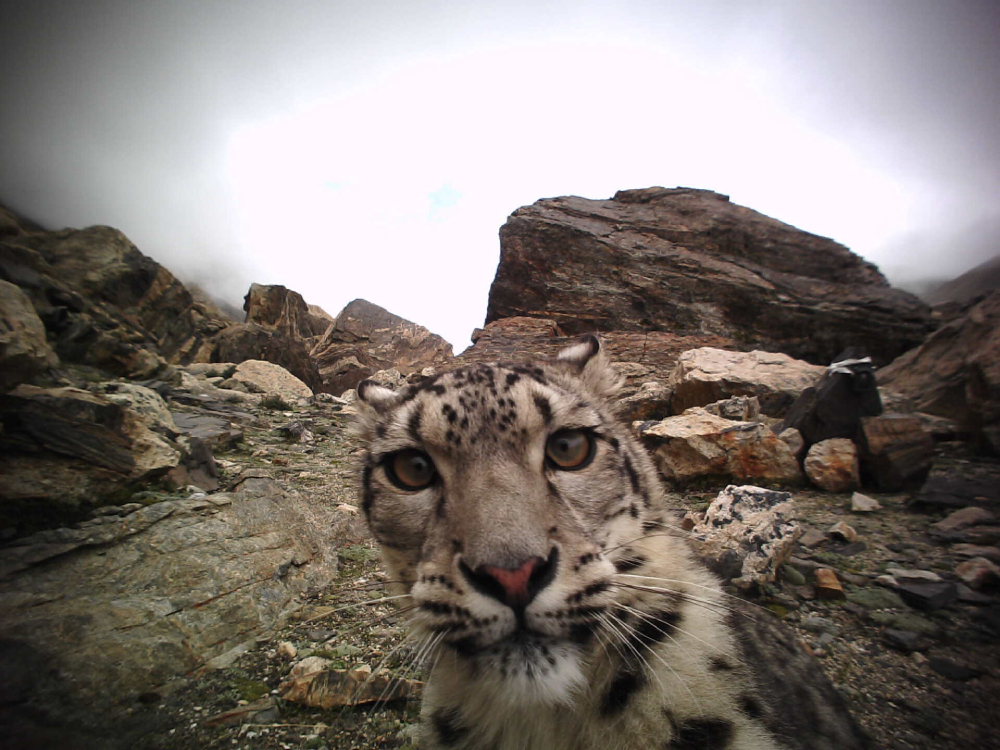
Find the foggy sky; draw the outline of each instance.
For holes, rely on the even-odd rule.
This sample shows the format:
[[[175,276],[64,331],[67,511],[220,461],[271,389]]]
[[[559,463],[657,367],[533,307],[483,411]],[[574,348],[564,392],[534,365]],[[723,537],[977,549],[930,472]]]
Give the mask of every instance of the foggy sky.
[[[497,230],[511,211],[544,197],[569,194],[605,199],[620,189],[684,185],[717,190],[740,203],[806,230],[834,238],[875,263],[897,284],[953,276],[1000,252],[1000,4],[990,0],[867,0],[863,2],[513,2],[471,5],[448,2],[172,2],[19,0],[6,6],[0,25],[0,202],[50,227],[108,224],[123,230],[142,250],[181,276],[238,305],[251,282],[287,285],[334,315],[353,297],[362,297],[438,332],[462,349],[472,328],[481,325],[499,252]]]

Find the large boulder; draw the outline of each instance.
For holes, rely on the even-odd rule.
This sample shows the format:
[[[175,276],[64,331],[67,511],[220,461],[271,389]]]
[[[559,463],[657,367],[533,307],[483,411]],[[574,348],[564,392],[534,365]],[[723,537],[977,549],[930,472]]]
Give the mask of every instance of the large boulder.
[[[781,351],[807,361],[826,364],[851,343],[871,352],[880,365],[923,341],[931,328],[929,307],[913,295],[891,288],[877,268],[832,240],[813,235],[728,201],[728,197],[704,190],[651,188],[619,192],[612,200],[591,200],[575,197],[549,198],[515,211],[501,229],[501,259],[491,288],[486,323],[516,315],[552,319],[569,335],[593,331],[668,331],[682,335],[712,334],[739,341],[742,348]]]
[[[735,396],[756,396],[762,412],[773,417],[783,413],[805,389],[811,386],[822,376],[824,369],[781,353],[754,351],[748,353],[722,350],[710,346],[682,353],[670,380],[674,390],[673,408],[676,414],[694,406],[703,406]]]
[[[340,313],[312,349],[311,354],[319,370],[322,385],[317,390],[338,394],[350,389],[379,370],[394,368],[404,375],[444,364],[452,359],[452,347],[447,341],[423,327],[397,316],[378,306],[361,299],[356,299],[349,303]]]
[[[918,411],[950,418],[958,421],[962,430],[975,438],[987,450],[1000,454],[1000,291],[994,291],[969,309],[965,315],[938,329],[919,347],[905,354],[877,373],[879,384],[910,398]]]
[[[797,459],[788,444],[778,438],[762,423],[733,421],[714,415],[698,406],[678,416],[670,417],[659,422],[637,422],[633,427],[649,448],[662,475],[675,486],[684,486],[702,482],[742,483],[751,482],[782,485],[801,484],[802,476]]]
[[[310,349],[335,320],[317,306],[308,305],[300,294],[280,285],[264,285],[253,283],[244,299],[244,309],[246,313],[246,322],[277,329],[292,338],[303,340]]]
[[[322,389],[323,383],[315,361],[311,357],[305,341],[291,336],[281,330],[254,323],[243,323],[229,326],[215,336],[208,359],[211,363],[239,363],[249,360],[262,360],[279,365],[315,391]]]
[[[58,364],[58,358],[47,343],[44,326],[35,311],[28,296],[16,286],[5,281],[0,281],[0,393],[5,393],[17,385]]]

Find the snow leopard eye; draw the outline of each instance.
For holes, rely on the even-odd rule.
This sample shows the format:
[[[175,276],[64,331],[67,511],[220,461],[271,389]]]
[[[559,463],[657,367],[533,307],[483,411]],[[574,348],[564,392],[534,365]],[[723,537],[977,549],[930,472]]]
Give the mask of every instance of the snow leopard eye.
[[[399,488],[408,491],[414,491],[424,489],[432,483],[436,475],[436,470],[432,461],[424,452],[414,449],[407,449],[388,456],[384,464],[387,475],[391,482]]]
[[[562,470],[579,470],[590,464],[594,456],[596,444],[592,435],[584,430],[574,429],[563,429],[550,436],[546,445],[546,456],[553,467]]]

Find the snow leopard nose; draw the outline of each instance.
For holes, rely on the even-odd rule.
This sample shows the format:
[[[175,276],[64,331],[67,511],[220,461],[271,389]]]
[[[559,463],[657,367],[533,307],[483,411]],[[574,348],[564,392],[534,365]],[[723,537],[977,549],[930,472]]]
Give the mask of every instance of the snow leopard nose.
[[[547,559],[537,556],[529,558],[514,568],[503,568],[484,564],[473,570],[463,561],[459,561],[459,567],[463,575],[472,587],[481,594],[495,599],[517,611],[523,611],[539,592],[549,584],[554,578],[558,560],[558,548],[553,548]]]

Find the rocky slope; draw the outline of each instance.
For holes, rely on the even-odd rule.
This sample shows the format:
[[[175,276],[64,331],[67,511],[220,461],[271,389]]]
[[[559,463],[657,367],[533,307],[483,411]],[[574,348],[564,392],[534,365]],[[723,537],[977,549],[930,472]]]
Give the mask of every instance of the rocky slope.
[[[591,331],[671,332],[680,335],[713,335],[733,340],[741,347],[780,351],[815,363],[827,364],[850,344],[861,347],[881,365],[921,342],[931,329],[929,308],[913,295],[891,288],[877,268],[832,240],[812,235],[733,203],[725,196],[705,190],[651,188],[618,192],[611,201],[566,197],[544,200],[515,211],[501,229],[501,257],[488,308],[486,323],[517,316],[552,319],[570,335]]]

